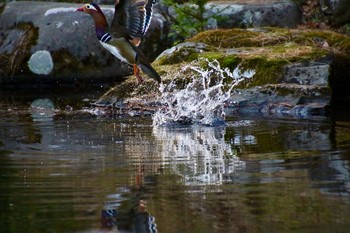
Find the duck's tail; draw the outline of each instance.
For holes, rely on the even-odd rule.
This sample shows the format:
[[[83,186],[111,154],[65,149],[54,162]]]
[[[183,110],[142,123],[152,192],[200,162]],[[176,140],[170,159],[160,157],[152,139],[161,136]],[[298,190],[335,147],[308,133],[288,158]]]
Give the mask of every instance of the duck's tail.
[[[145,73],[151,78],[155,80],[159,83],[161,83],[161,79],[160,75],[156,72],[152,66],[147,62],[148,63],[139,63],[139,66],[144,73]]]
[[[151,78],[155,80],[159,83],[161,83],[161,78],[160,76],[154,69],[148,61],[144,54],[143,53],[138,47],[134,46],[133,46],[136,53],[137,54],[135,60],[136,60],[136,64],[140,67],[143,72],[145,73]]]

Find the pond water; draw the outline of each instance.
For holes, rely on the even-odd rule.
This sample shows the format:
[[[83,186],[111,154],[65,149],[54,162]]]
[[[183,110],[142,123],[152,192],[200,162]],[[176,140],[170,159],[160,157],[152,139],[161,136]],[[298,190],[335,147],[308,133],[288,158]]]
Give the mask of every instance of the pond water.
[[[215,127],[193,126],[171,127],[154,127],[151,117],[111,118],[80,115],[41,118],[28,110],[32,100],[19,101],[7,94],[1,105],[0,130],[0,232],[8,233],[77,232],[179,232],[183,233],[230,232],[350,232],[350,117],[302,119],[244,115],[231,117],[226,120],[226,126]],[[92,96],[78,97],[91,100]]]

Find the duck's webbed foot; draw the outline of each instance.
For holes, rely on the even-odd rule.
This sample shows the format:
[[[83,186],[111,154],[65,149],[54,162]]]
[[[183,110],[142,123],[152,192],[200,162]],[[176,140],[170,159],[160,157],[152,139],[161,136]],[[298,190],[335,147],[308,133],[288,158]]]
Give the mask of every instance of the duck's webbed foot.
[[[134,72],[134,74],[138,80],[140,84],[143,84],[144,82],[143,78],[141,77],[139,68],[138,68],[137,64],[133,64]]]

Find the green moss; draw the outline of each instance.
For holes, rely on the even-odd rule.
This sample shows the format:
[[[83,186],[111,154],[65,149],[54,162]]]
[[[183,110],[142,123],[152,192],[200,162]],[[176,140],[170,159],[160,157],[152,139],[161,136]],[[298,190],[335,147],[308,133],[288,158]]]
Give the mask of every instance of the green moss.
[[[292,63],[321,57],[327,54],[324,51],[307,46],[299,46],[296,44],[290,44],[286,45],[282,44],[283,45],[267,46],[263,48],[245,48],[245,51],[241,53],[228,55],[223,52],[207,52],[200,55],[200,56],[209,60],[213,60],[215,59],[219,61],[222,67],[228,68],[232,70],[240,64],[243,70],[255,70],[255,74],[253,79],[249,79],[241,84],[240,87],[246,86],[248,87],[274,83],[279,83],[285,66]]]
[[[349,51],[350,43],[349,37],[331,31],[311,30],[293,30],[282,28],[267,27],[255,31],[244,29],[222,29],[205,31],[200,33],[187,41],[192,42],[199,42],[207,44],[216,49],[212,51],[207,51],[200,53],[189,48],[183,48],[176,51],[170,56],[164,58],[158,63],[161,65],[193,61],[199,58],[206,58],[210,60],[218,60],[223,67],[227,67],[231,69],[235,68],[239,62],[243,61],[247,64],[253,61],[266,61],[255,65],[263,65],[262,69],[266,71],[270,68],[275,69],[277,63],[280,69],[280,64],[284,64],[305,61],[322,59],[329,54],[332,49],[336,49],[337,51],[345,54]],[[329,47],[322,42],[326,41],[329,45]],[[275,74],[276,70],[270,72]],[[233,52],[229,50],[235,48]]]
[[[335,49],[339,50],[339,52],[350,53],[350,37],[342,34],[337,33],[332,31],[318,30],[305,30],[299,32],[299,36],[298,38],[294,40],[298,42],[301,44],[306,43],[310,43],[310,45],[321,47],[328,48],[327,46],[331,47]],[[327,42],[327,44],[324,43]]]
[[[326,50],[332,48],[344,53],[350,53],[350,38],[349,36],[332,31],[328,30],[307,30],[309,29],[292,30],[281,28],[266,28],[270,33],[274,34],[279,37],[285,37],[287,42],[292,42],[298,45],[310,46],[321,49]]]
[[[130,76],[127,80],[118,84],[112,88],[101,97],[97,102],[103,103],[104,104],[108,104],[116,102],[119,99],[132,98],[136,97],[141,97],[145,100],[149,98],[154,100],[154,96],[159,94],[158,84],[157,84],[152,80],[150,80],[146,79],[144,84],[142,85],[139,84],[134,76]]]
[[[224,54],[221,52],[207,52],[199,55],[201,56],[199,57],[207,59],[210,61],[216,60],[220,63],[221,67],[226,68],[232,69],[236,68],[241,61],[241,60],[238,55],[234,54],[229,54],[231,55],[225,54]]]
[[[271,52],[265,57],[269,57],[273,59],[278,58],[287,60],[290,62],[299,62],[302,60],[317,60],[329,54],[328,50],[321,49],[310,46],[300,45],[297,44],[292,42],[292,43],[283,44],[279,45],[272,46],[268,46],[265,48],[269,48]]]
[[[290,40],[292,34],[289,30],[280,28],[263,28],[255,31],[251,30],[234,28],[236,29],[221,29],[205,31],[198,34],[192,38],[187,41],[194,42],[200,42],[217,47],[222,48],[245,47],[260,47],[264,46],[273,45],[285,42]]]
[[[201,42],[213,46],[220,48],[245,47],[243,46],[255,46],[257,42],[253,39],[259,35],[259,33],[246,30],[242,29],[232,29],[228,30],[224,29],[218,29],[216,30],[211,30],[202,32],[196,35],[188,40],[190,42]]]
[[[244,29],[222,29],[205,31],[196,35],[187,41],[194,42],[200,42],[220,48],[254,47],[279,46],[283,44],[294,43],[300,45],[316,47],[322,49],[328,49],[327,44],[323,43],[327,42],[329,47],[335,48],[341,52],[348,53],[350,52],[350,37],[348,36],[331,31],[323,30],[307,30],[303,29],[299,30],[293,30],[282,28],[267,27],[255,31]]]
[[[165,56],[160,59],[156,62],[157,64],[158,65],[162,65],[175,64],[183,62],[190,62],[194,60],[198,59],[198,54],[199,54],[195,49],[189,48],[180,48],[179,50],[175,51],[169,56]]]
[[[238,56],[232,55],[227,55],[229,56],[225,56],[217,59],[223,68],[224,67],[229,68],[229,69],[233,69],[237,67],[241,61],[241,60]]]
[[[240,87],[244,86],[248,87],[265,85],[266,84],[270,84],[279,83],[282,77],[283,73],[284,66],[288,64],[289,62],[285,60],[269,60],[265,58],[261,57],[260,58],[256,58],[244,60],[241,64],[242,69],[245,70],[255,70],[255,74],[253,78],[248,80],[244,83],[241,84]]]
[[[285,65],[290,63],[287,59],[278,59],[280,58],[272,59],[261,55],[242,59],[239,55],[235,54],[225,55],[223,53],[215,52],[208,52],[200,55],[201,57],[210,60],[218,60],[222,68],[228,68],[233,71],[239,64],[242,70],[255,70],[255,74],[252,79],[248,79],[244,82],[238,87],[246,87],[257,86],[272,83],[279,83],[282,76]],[[202,66],[206,66],[206,62],[202,62]]]

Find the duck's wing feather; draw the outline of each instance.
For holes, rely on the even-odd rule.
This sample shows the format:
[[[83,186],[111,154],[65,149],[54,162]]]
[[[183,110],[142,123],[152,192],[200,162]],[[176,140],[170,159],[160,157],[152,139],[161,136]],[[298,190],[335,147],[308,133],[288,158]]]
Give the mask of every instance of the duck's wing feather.
[[[151,21],[152,15],[152,11],[153,6],[156,2],[156,0],[120,0],[116,1],[114,17],[112,23],[111,28],[111,32],[115,34],[115,35],[119,37],[121,36],[134,38],[137,37],[141,38],[147,31],[149,27]]]

